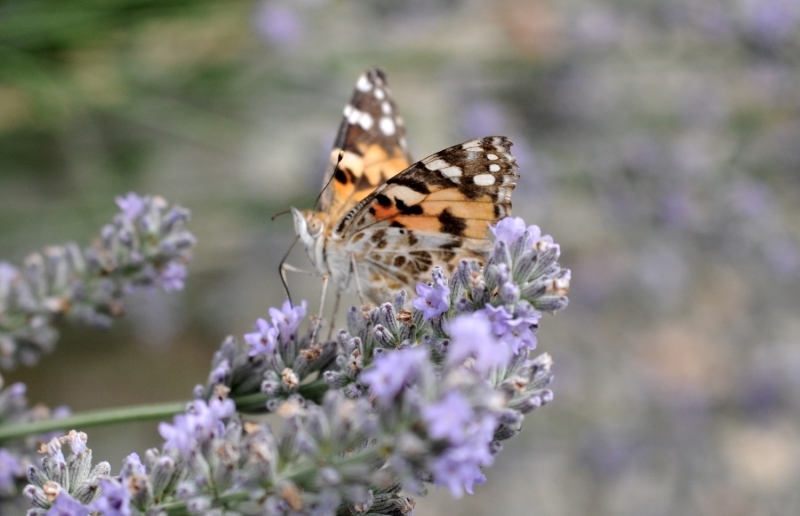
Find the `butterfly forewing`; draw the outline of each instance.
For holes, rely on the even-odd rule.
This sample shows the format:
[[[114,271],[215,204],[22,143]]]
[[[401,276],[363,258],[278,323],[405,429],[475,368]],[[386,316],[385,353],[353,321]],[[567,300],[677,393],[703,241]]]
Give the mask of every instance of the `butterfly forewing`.
[[[324,183],[332,182],[321,197],[319,210],[328,213],[331,220],[337,221],[357,204],[389,179],[408,167],[411,162],[405,137],[405,129],[383,72],[375,67],[363,73],[358,79],[350,102],[345,106],[343,116],[329,162]],[[339,152],[343,152],[342,158],[339,163]]]
[[[517,180],[515,159],[510,153],[511,142],[505,137],[495,136],[472,140],[443,150],[416,163],[378,188],[345,216],[335,232],[345,237],[369,228],[392,227],[439,233],[468,238],[486,238],[489,224],[509,214],[511,207],[511,193]]]
[[[334,231],[336,251],[354,257],[355,272],[364,284],[367,295],[373,299],[383,298],[400,289],[412,287],[427,276],[432,267],[437,265],[452,273],[460,259],[473,259],[483,263],[491,246],[488,237],[488,225],[509,214],[511,210],[510,196],[517,180],[515,159],[509,152],[511,143],[507,138],[498,136],[472,140],[444,150],[416,163],[378,188],[348,213]]]

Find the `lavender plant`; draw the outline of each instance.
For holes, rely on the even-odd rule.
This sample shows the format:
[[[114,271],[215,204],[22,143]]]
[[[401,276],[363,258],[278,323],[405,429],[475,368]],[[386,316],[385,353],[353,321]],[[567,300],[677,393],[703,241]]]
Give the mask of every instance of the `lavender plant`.
[[[47,247],[43,252],[31,254],[20,269],[7,262],[0,262],[0,367],[10,368],[18,364],[33,365],[41,354],[52,350],[58,337],[57,324],[62,320],[104,328],[109,327],[113,318],[124,314],[123,294],[138,288],[160,287],[168,291],[181,289],[186,275],[186,264],[191,258],[195,237],[185,228],[190,212],[179,206],[171,206],[161,197],[131,194],[115,199],[120,211],[90,246],[82,250],[74,243]],[[26,470],[37,461],[37,444],[53,439],[55,434],[40,434],[27,437],[0,449],[0,497],[13,496],[26,481]],[[25,384],[16,383],[4,388],[0,375],[0,426],[23,425],[68,417],[71,411],[65,406],[52,410],[42,405],[28,407]]]
[[[41,466],[28,465],[25,495],[32,503],[28,515],[86,515],[92,513],[114,516],[147,514],[402,515],[413,513],[416,496],[425,495],[428,483],[445,487],[457,498],[486,480],[483,470],[492,464],[504,441],[519,433],[525,415],[551,401],[552,360],[546,353],[532,358],[541,311],[554,312],[566,307],[570,273],[558,265],[559,246],[535,226],[526,226],[520,218],[506,218],[492,228],[497,241],[485,267],[463,260],[449,279],[436,267],[430,282],[417,285],[417,297],[409,302],[404,292],[377,307],[351,307],[347,314],[347,324],[332,341],[321,342],[317,339],[322,321],[312,318],[304,325],[308,305],[286,303],[279,309],[270,309],[270,321],[260,318],[242,342],[229,336],[215,355],[207,382],[194,388],[194,400],[170,422],[158,425],[165,444],[146,452],[143,461],[135,452],[127,457],[119,475],[110,475],[107,462],[93,465],[85,434],[73,431],[65,436],[51,438],[42,450]],[[260,415],[269,412],[281,419],[276,430]],[[65,458],[63,444],[72,450]]]
[[[109,327],[113,318],[124,314],[123,295],[130,290],[158,286],[168,291],[181,289],[186,275],[186,264],[190,259],[196,238],[184,227],[189,218],[189,211],[179,206],[170,207],[164,198],[156,196],[140,196],[130,192],[126,197],[118,197],[116,201],[121,211],[110,224],[104,226],[99,237],[88,247],[82,250],[74,243],[49,247],[26,258],[22,267],[16,267],[7,262],[0,262],[0,367],[8,369],[19,363],[33,366],[41,354],[52,351],[59,335],[55,326],[60,319],[101,327]]]

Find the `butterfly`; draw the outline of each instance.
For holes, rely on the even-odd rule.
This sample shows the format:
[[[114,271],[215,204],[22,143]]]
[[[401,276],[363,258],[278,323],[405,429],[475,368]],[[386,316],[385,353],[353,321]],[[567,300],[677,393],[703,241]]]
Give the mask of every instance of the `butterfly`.
[[[335,286],[337,294],[354,290],[374,302],[388,301],[399,290],[413,289],[416,283],[429,278],[433,266],[440,266],[447,273],[452,273],[461,259],[472,259],[484,264],[492,245],[488,239],[489,225],[511,214],[511,195],[517,178],[515,157],[510,153],[511,141],[502,135],[474,139],[445,149],[417,162],[412,162],[405,137],[405,129],[383,72],[371,67],[358,78],[351,100],[346,106],[326,171],[323,191],[316,210],[292,210],[295,230],[315,268]]]

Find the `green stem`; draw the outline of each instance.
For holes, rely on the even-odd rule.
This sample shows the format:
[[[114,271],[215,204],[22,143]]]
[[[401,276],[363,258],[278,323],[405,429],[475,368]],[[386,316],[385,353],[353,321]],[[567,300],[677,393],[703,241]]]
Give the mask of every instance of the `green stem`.
[[[43,420],[29,423],[5,424],[0,424],[0,443],[10,440],[38,434],[60,430],[82,430],[90,427],[133,422],[165,419],[184,411],[186,407],[186,402],[168,402],[160,404],[151,404],[118,408],[94,410],[76,414],[65,418]],[[267,399],[265,395],[260,393],[256,393],[233,398],[239,412],[249,413],[263,411]],[[318,380],[300,387],[299,393],[308,399],[318,402],[328,387],[324,380]]]
[[[65,418],[51,419],[27,423],[0,425],[0,442],[32,435],[60,430],[71,429],[81,430],[88,427],[167,418],[173,415],[185,411],[186,402],[170,402],[161,404],[152,404],[118,408],[94,410],[76,414]]]

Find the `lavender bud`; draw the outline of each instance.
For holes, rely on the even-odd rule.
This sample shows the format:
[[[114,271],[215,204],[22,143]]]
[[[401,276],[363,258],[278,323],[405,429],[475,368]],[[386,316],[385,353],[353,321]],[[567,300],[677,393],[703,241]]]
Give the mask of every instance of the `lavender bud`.
[[[491,259],[495,264],[502,264],[508,267],[511,265],[511,258],[508,247],[504,241],[500,240],[495,242]]]
[[[347,375],[340,372],[332,371],[325,371],[323,374],[323,378],[330,387],[338,389],[343,387],[349,383],[350,379]]]
[[[193,515],[202,515],[207,514],[211,506],[211,501],[210,497],[204,496],[196,496],[187,501],[186,507],[188,512]]]
[[[568,303],[568,298],[564,296],[544,296],[537,299],[533,299],[532,303],[535,308],[543,312],[556,312],[566,307]]]
[[[403,290],[398,291],[394,298],[393,305],[395,311],[398,312],[404,308],[407,302],[407,293]]]
[[[154,497],[160,497],[173,480],[176,468],[175,462],[170,456],[159,456],[152,464],[151,472],[149,477],[152,487],[152,492]]]
[[[532,273],[533,276],[539,276],[544,275],[547,270],[555,264],[560,254],[560,249],[558,245],[554,244],[542,252],[539,253],[537,263]]]
[[[99,483],[101,478],[95,477],[91,480],[80,484],[77,488],[72,491],[72,497],[77,501],[83,504],[87,504],[93,501],[99,493],[100,488]]]
[[[322,467],[318,473],[318,477],[322,483],[324,485],[332,487],[339,485],[342,481],[342,477],[340,473],[333,467]]]
[[[519,287],[515,284],[511,282],[507,282],[502,285],[500,292],[500,296],[504,303],[508,304],[512,304],[517,302],[520,298],[520,291]]]
[[[541,297],[545,293],[548,284],[548,280],[538,279],[524,284],[520,290],[520,294],[522,298],[531,301]]]
[[[22,493],[29,501],[35,507],[46,509],[50,507],[51,503],[42,488],[29,484],[23,489]]]
[[[349,335],[361,335],[366,329],[366,319],[361,311],[358,307],[352,306],[347,313],[347,327]]]
[[[275,378],[270,378],[264,380],[261,385],[261,392],[269,397],[273,397],[280,393],[281,389],[281,382]]]
[[[29,483],[37,487],[42,487],[49,479],[45,472],[33,465],[29,465],[27,469],[27,479]]]
[[[377,342],[380,347],[385,348],[396,348],[396,342],[394,337],[387,328],[381,325],[376,325],[373,330],[374,335]],[[377,353],[377,349],[374,351]]]
[[[519,412],[515,410],[509,409],[505,409],[500,413],[498,420],[501,424],[512,426],[516,425],[520,425],[523,419],[523,415]]]
[[[347,385],[343,390],[345,396],[350,399],[354,399],[358,398],[364,394],[365,390],[361,384],[357,382],[354,382]]]
[[[457,298],[454,305],[457,312],[460,313],[470,312],[473,311],[473,303],[467,297],[462,295]]]
[[[70,480],[76,486],[88,478],[90,471],[92,454],[90,449],[86,449],[86,452],[75,455],[71,455],[68,460],[68,472]]]
[[[506,440],[518,435],[521,430],[521,426],[512,426],[502,425],[496,429],[494,436],[495,440]]]
[[[162,231],[167,233],[173,230],[175,226],[182,225],[189,221],[190,217],[190,210],[180,207],[173,207],[164,218],[162,225]]]
[[[389,303],[384,303],[379,307],[378,324],[382,326],[392,334],[396,334],[399,330],[397,316],[393,306]]]

